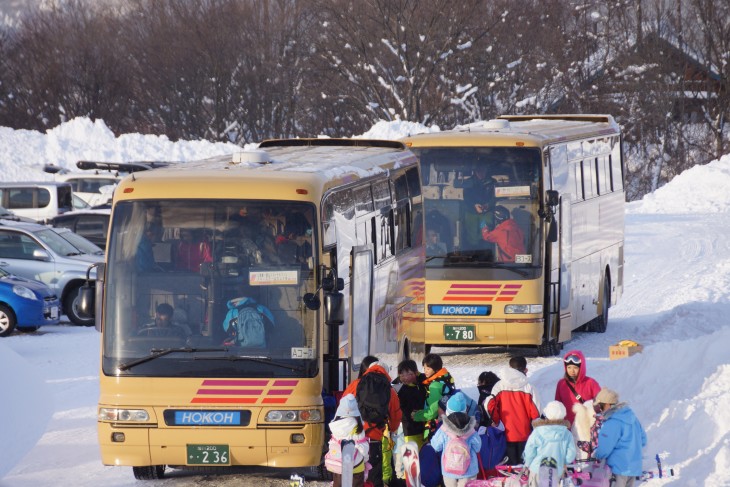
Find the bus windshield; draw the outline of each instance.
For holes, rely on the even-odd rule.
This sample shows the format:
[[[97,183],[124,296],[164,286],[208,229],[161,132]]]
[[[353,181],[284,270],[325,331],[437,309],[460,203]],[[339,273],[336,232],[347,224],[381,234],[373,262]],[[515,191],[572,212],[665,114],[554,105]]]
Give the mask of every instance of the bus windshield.
[[[316,292],[315,209],[310,203],[242,200],[170,200],[119,201],[114,207],[106,273],[102,367],[105,374],[132,376],[251,378],[266,377],[314,377],[318,371],[318,311],[307,308],[302,301],[304,294]]]
[[[427,268],[485,268],[489,267],[510,268],[535,268],[540,266],[540,251],[539,240],[541,220],[538,216],[539,203],[540,153],[538,148],[494,147],[464,147],[422,148],[414,147],[413,150],[421,160],[425,215]]]

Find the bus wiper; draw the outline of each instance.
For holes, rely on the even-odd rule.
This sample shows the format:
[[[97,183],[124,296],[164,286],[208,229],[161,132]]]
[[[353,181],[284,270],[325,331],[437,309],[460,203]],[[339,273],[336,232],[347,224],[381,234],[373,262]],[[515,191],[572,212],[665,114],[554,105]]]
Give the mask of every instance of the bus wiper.
[[[178,347],[180,348],[151,349],[149,355],[131,361],[120,365],[117,370],[124,371],[141,364],[176,352],[185,353],[208,352],[222,351],[224,352],[228,351],[228,348],[204,348]]]
[[[249,361],[268,365],[272,365],[287,369],[292,371],[301,372],[305,370],[303,367],[299,367],[284,363],[275,361],[269,357],[265,356],[230,355],[211,357],[207,358],[197,357],[193,360],[203,359],[210,360],[239,361]]]

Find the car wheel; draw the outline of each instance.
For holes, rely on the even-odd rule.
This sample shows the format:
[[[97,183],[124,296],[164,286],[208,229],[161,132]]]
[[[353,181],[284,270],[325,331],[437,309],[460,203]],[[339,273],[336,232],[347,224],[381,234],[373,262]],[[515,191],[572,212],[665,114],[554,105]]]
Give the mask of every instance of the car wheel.
[[[73,324],[80,326],[90,326],[94,325],[94,318],[84,318],[80,316],[78,310],[79,294],[81,287],[80,285],[70,290],[64,301],[64,312]]]
[[[4,305],[0,305],[0,337],[4,337],[10,335],[14,330],[16,326],[17,321],[13,312],[10,308]]]

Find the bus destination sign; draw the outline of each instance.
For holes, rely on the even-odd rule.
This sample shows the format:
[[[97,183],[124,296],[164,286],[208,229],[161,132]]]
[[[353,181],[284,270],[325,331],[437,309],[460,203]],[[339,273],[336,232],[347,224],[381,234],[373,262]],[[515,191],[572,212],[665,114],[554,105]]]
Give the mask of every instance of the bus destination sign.
[[[450,305],[428,305],[429,314],[444,316],[444,315],[453,316],[459,315],[464,316],[486,316],[490,314],[491,309],[491,305],[461,305],[453,304],[455,305],[448,304]]]

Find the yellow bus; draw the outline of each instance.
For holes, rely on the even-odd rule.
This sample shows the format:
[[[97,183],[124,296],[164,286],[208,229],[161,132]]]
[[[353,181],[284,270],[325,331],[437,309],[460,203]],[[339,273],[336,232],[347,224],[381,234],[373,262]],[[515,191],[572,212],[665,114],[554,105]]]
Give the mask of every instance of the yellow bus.
[[[609,307],[619,299],[623,289],[624,201],[623,170],[620,129],[610,115],[559,115],[551,116],[507,116],[438,133],[416,135],[403,139],[421,161],[426,235],[426,345],[465,345],[536,346],[540,356],[555,355],[578,327],[597,332],[606,331]]]
[[[344,388],[366,354],[394,354],[423,353],[424,266],[423,223],[419,168],[416,157],[398,141],[301,139],[264,141],[257,150],[130,174],[119,183],[114,195],[106,261],[100,269],[96,288],[83,291],[80,309],[94,316],[102,333],[98,435],[104,465],[132,466],[136,479],[161,479],[167,466],[235,466],[303,467],[320,465],[325,441],[328,396]]]

